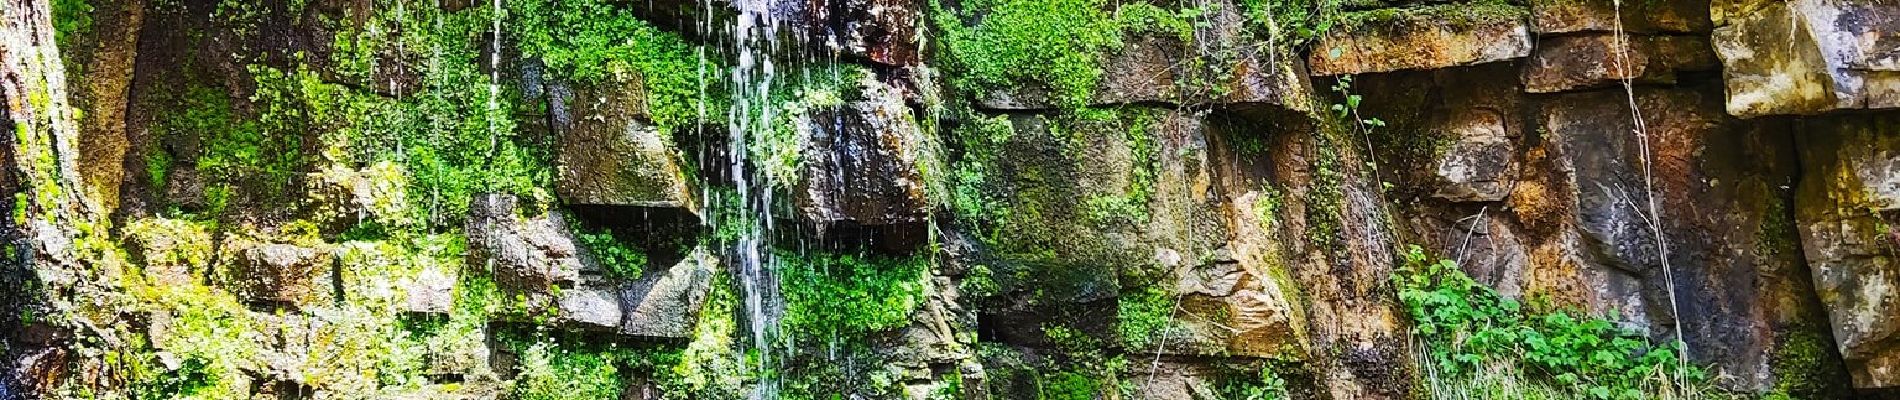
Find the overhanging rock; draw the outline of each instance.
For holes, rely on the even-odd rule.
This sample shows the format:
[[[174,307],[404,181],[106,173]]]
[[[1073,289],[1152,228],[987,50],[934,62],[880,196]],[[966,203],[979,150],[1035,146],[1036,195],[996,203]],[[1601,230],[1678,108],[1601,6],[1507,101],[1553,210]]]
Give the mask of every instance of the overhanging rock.
[[[1308,60],[1313,74],[1326,76],[1417,69],[1428,69],[1477,64],[1521,58],[1529,55],[1533,46],[1525,8],[1508,5],[1479,5],[1443,4],[1424,6],[1358,11],[1346,14],[1340,24],[1318,40]]]

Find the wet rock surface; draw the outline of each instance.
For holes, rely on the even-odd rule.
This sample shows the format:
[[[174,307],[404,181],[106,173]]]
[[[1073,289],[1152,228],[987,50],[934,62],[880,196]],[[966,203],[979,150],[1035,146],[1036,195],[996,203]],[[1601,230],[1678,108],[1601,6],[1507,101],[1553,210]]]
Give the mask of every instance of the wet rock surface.
[[[1284,9],[1278,2],[930,1],[893,0],[566,2],[565,26],[518,26],[520,15],[554,10],[546,1],[440,3],[349,1],[223,3],[92,0],[88,10],[49,9],[47,0],[0,0],[0,125],[16,132],[0,156],[0,187],[18,201],[0,234],[9,247],[0,269],[0,317],[0,399],[54,397],[64,389],[171,388],[191,376],[233,398],[744,398],[767,386],[789,397],[900,398],[1406,399],[1445,396],[1449,381],[1400,281],[1411,244],[1522,309],[1599,319],[1623,341],[1683,344],[1679,354],[1709,377],[1695,388],[1750,398],[1871,398],[1900,389],[1900,271],[1895,271],[1900,188],[1898,5],[1877,0],[1351,2]],[[1033,61],[1002,67],[1008,79],[969,79],[976,69],[939,45],[973,37],[981,49]],[[960,35],[991,18],[1039,21],[974,36]],[[1054,81],[1090,83],[1085,93],[1056,93]],[[1095,21],[1108,30],[1064,30]]]

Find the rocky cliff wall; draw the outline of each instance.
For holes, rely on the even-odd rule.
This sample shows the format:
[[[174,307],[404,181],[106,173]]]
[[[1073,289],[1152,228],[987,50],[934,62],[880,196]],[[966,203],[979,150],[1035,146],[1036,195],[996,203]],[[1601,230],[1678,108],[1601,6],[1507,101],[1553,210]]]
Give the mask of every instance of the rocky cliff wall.
[[[453,0],[4,0],[0,74],[11,136],[0,187],[15,195],[4,271],[0,398],[1042,399],[1883,398],[1900,388],[1900,271],[1895,271],[1896,154],[1900,6],[1881,0],[1696,1],[856,0],[765,1]]]

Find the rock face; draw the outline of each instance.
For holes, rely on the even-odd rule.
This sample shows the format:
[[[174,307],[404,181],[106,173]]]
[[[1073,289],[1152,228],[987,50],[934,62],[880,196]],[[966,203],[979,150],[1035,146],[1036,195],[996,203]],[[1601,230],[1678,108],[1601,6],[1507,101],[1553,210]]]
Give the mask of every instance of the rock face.
[[[1835,110],[1858,109],[1882,109],[1900,107],[1900,52],[1900,38],[1892,33],[1900,31],[1900,5],[1876,1],[1828,1],[1814,0],[1764,3],[1724,19],[1724,25],[1715,29],[1711,39],[1723,63],[1729,97],[1727,110],[1734,115],[1746,117],[1769,115],[1809,115]]]
[[[1122,48],[1098,55],[1104,78],[1097,85],[1087,103],[1096,106],[1153,103],[1185,104],[1210,103],[1272,111],[1279,110],[1305,111],[1311,107],[1310,82],[1303,78],[1306,66],[1288,61],[1299,57],[1297,52],[1258,42],[1246,29],[1245,8],[1230,0],[1215,0],[1204,4],[1206,29],[1198,29],[1191,39],[1161,29],[1128,35]],[[1034,83],[985,91],[977,101],[979,107],[995,110],[1048,110],[1057,108],[1046,87]],[[1111,13],[1119,9],[1104,9]]]
[[[556,187],[563,200],[572,204],[692,209],[696,206],[679,153],[670,140],[673,132],[661,132],[647,118],[646,93],[640,77],[635,74],[588,87],[568,90],[566,86],[557,86],[552,92],[551,112],[560,130],[559,164],[561,173]]]
[[[866,77],[859,82],[846,83],[857,85],[860,97],[829,109],[812,111],[806,118],[812,128],[810,138],[800,150],[805,154],[797,201],[803,216],[825,225],[845,224],[853,226],[903,226],[894,236],[907,236],[914,242],[925,234],[923,225],[931,206],[927,193],[929,180],[922,174],[929,166],[940,165],[937,142],[926,135],[895,88]]]
[[[1337,75],[1462,66],[1520,58],[1530,54],[1532,42],[1525,9],[1506,5],[1471,6],[1448,4],[1354,12],[1346,15],[1342,28],[1330,31],[1316,43],[1308,62],[1314,75]]]
[[[703,250],[691,252],[686,259],[676,265],[643,274],[642,278],[630,281],[599,278],[598,255],[590,255],[577,245],[566,219],[572,217],[554,211],[538,217],[523,217],[515,199],[509,195],[491,194],[480,197],[472,205],[468,231],[470,251],[468,265],[490,266],[501,292],[520,297],[528,309],[545,309],[552,323],[574,329],[611,332],[632,336],[667,338],[689,337],[719,261]],[[427,305],[438,301],[411,297],[411,302]]]
[[[74,106],[83,111],[80,119],[81,137],[79,146],[82,153],[83,175],[89,190],[98,191],[98,196],[106,210],[116,208],[125,171],[117,165],[124,158],[129,144],[126,137],[124,121],[137,51],[137,33],[141,28],[146,5],[142,0],[90,2],[94,16],[89,30],[77,32],[79,37],[64,38],[61,50],[67,54],[69,65],[79,65],[73,84]]]
[[[1708,71],[1720,68],[1706,41],[1699,38],[1679,36],[1647,36],[1619,38],[1613,34],[1592,34],[1584,36],[1558,36],[1543,39],[1534,53],[1527,61],[1523,76],[1524,90],[1533,93],[1550,93],[1609,86],[1627,80],[1649,83],[1671,84],[1676,82],[1678,72]],[[1629,40],[1627,50],[1619,40]]]
[[[514,196],[488,193],[479,197],[471,203],[467,230],[469,238],[469,264],[494,268],[497,284],[503,287],[523,291],[543,291],[555,287],[570,287],[580,281],[582,269],[581,256],[566,222],[567,216],[561,213],[550,213],[539,216],[523,216]]]
[[[1827,310],[1834,337],[1853,374],[1855,386],[1868,388],[1900,386],[1900,376],[1895,373],[1900,350],[1891,345],[1900,328],[1890,316],[1900,311],[1900,297],[1891,289],[1900,283],[1894,267],[1896,240],[1889,227],[1900,193],[1895,193],[1900,177],[1893,174],[1896,163],[1893,117],[1842,116],[1799,122],[1804,173],[1797,196],[1801,246],[1813,270],[1813,281]]]
[[[1429,302],[1512,299],[1509,315],[1514,334],[1557,325],[1624,347],[1668,346],[1709,377],[1685,389],[1740,398],[1869,399],[1900,389],[1900,178],[1900,7],[1893,0],[1413,1],[802,0],[720,1],[511,0],[506,2],[0,0],[0,129],[0,193],[15,200],[0,240],[0,399],[73,397],[718,399],[754,397],[884,399],[1401,399],[1449,397],[1475,383],[1441,365]],[[1440,278],[1464,293],[1416,292],[1405,248],[1453,262]],[[1613,380],[1584,377],[1574,385],[1535,367],[1509,377],[1561,393]],[[1009,52],[1003,80],[976,64]],[[1587,353],[1621,362],[1641,351]],[[1632,389],[1649,398],[1654,370]]]

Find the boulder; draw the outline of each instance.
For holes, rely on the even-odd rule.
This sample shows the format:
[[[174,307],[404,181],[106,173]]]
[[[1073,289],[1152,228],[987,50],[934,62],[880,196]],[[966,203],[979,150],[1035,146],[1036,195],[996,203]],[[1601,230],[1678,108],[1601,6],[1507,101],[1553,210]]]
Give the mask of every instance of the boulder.
[[[453,304],[454,298],[453,293],[456,282],[455,277],[439,265],[431,264],[425,266],[413,276],[406,278],[398,285],[404,295],[403,308],[406,312],[428,314],[448,314]]]
[[[1342,22],[1317,40],[1308,61],[1312,74],[1324,76],[1439,68],[1479,64],[1521,58],[1529,55],[1532,48],[1531,33],[1526,20],[1527,11],[1519,6],[1496,5],[1440,4],[1350,12],[1342,17]]]
[[[1712,34],[1713,47],[1721,60],[1728,93],[1727,112],[1743,118],[1767,115],[1808,115],[1843,109],[1880,109],[1900,107],[1900,34],[1900,4],[1869,0],[1794,0],[1760,5],[1754,11],[1726,19],[1726,26],[1717,27]]]
[[[696,249],[685,260],[664,270],[651,272],[638,281],[601,284],[587,283],[552,293],[553,323],[571,329],[607,332],[636,337],[659,338],[691,338],[701,307],[710,289],[713,270],[720,264],[706,249]]]

